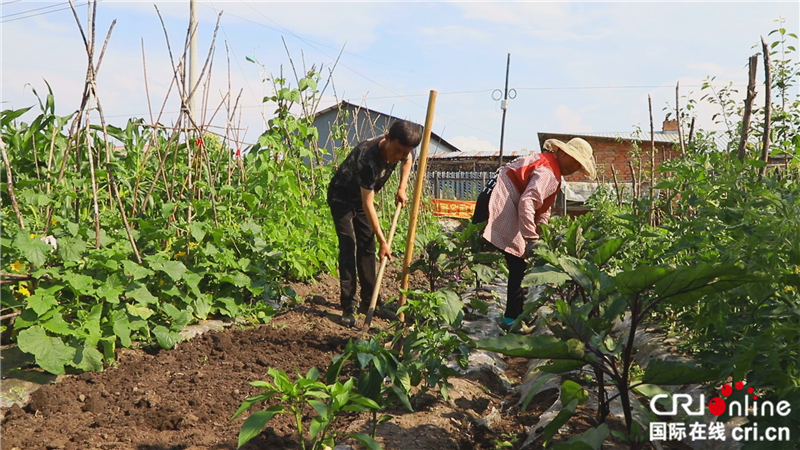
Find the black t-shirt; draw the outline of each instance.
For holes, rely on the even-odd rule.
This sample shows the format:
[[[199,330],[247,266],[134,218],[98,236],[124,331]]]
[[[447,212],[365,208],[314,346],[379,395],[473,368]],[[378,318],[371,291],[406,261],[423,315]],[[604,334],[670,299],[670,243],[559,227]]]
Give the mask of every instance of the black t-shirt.
[[[358,143],[348,155],[333,176],[328,189],[328,200],[356,206],[361,206],[361,188],[379,192],[388,180],[398,163],[387,163],[380,154],[379,143],[384,136],[380,136]]]

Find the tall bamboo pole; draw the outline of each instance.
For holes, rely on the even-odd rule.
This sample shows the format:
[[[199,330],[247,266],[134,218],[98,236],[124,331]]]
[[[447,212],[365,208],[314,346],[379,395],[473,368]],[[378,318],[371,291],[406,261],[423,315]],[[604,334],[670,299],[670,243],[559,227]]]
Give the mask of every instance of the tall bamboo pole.
[[[436,101],[437,91],[431,89],[430,93],[427,113],[416,178],[409,223],[409,228],[406,243],[406,247],[403,265],[403,273],[401,285],[402,290],[408,289],[410,271],[409,267],[412,260],[416,230],[419,214],[419,210],[424,183],[427,161],[427,154],[430,140]],[[402,306],[406,304],[406,297],[402,292],[397,305]],[[404,319],[402,312],[398,317],[402,322]]]
[[[771,117],[771,81],[770,58],[770,49],[763,36],[761,37],[764,59],[765,81],[765,98],[764,121],[764,131],[762,141],[762,159],[765,163],[768,162],[769,156]],[[766,167],[766,166],[760,168],[759,173],[759,179],[763,179]]]
[[[25,229],[24,222],[19,207],[15,193],[14,188],[13,174],[9,159],[6,150],[5,144],[0,138],[0,150],[7,175],[7,188],[12,205],[15,214],[21,229]]]
[[[682,157],[685,156],[686,150],[681,120],[681,113],[679,103],[679,96],[680,98],[679,89],[679,81],[676,84],[676,119],[678,123],[678,129],[680,148]]]
[[[738,151],[738,159],[743,162],[746,154],[746,143],[749,133],[752,105],[756,94],[755,85],[757,59],[757,55],[754,55],[749,58],[749,78],[746,98],[745,102],[741,133]]]

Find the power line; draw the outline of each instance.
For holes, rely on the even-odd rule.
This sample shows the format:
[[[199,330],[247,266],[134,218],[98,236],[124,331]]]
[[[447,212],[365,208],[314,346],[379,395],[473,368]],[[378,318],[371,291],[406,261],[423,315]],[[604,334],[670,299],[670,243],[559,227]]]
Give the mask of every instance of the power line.
[[[71,9],[71,5],[63,8],[47,11],[45,11],[34,14],[29,15],[0,21],[0,23],[6,23],[24,19],[57,12]],[[29,10],[22,13],[18,13],[10,15],[3,16],[3,18],[8,17],[15,15],[26,13],[38,10],[43,8],[38,8],[33,10]],[[87,5],[89,2],[73,5],[76,7]],[[64,5],[63,4],[53,5],[45,8],[47,8]],[[100,0],[96,0],[99,2]]]
[[[425,107],[406,97],[401,94],[399,94],[364,75],[343,63],[339,62],[339,64],[361,77],[374,84],[394,94],[400,98],[404,98],[411,103],[421,108]],[[281,26],[288,33],[310,46],[324,55],[333,60],[337,60],[335,58],[316,47],[308,41],[292,33],[283,27]],[[246,20],[263,27],[277,31],[273,28],[263,24],[231,14],[231,16],[237,17],[243,20]],[[271,19],[247,3],[241,2],[243,3],[267,19],[276,23]]]
[[[69,4],[69,2],[63,2],[41,7],[28,10],[15,13],[9,14],[4,15],[3,18],[7,18],[9,17],[21,15],[36,11],[38,11],[44,9],[48,9],[52,8]]]
[[[311,44],[314,44],[334,50],[338,51],[339,48],[303,38],[295,34],[290,30],[284,27],[272,19],[268,17],[248,4],[240,0],[244,4],[260,14],[265,18],[282,29],[279,29],[263,24],[254,21],[231,13],[226,14],[258,25],[280,33],[285,32],[313,47],[330,58],[331,56],[324,53],[320,50]],[[368,61],[383,65],[417,75],[452,83],[464,84],[463,82],[439,77],[432,75],[414,71],[404,67],[398,66],[351,52],[343,51],[343,53]]]

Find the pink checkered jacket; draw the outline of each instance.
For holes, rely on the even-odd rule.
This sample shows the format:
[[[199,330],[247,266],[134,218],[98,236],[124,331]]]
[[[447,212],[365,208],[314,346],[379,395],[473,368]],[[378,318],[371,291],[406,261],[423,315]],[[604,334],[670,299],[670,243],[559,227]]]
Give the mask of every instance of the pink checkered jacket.
[[[561,170],[553,153],[539,153],[514,160],[498,170],[497,184],[492,192],[489,204],[489,219],[482,236],[498,248],[518,257],[524,257],[526,240],[538,240],[537,225],[549,222],[551,210],[561,185]]]

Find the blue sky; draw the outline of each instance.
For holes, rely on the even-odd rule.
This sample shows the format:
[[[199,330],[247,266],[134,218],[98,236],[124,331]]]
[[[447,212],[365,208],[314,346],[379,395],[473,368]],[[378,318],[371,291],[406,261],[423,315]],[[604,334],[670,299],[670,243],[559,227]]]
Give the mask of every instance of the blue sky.
[[[229,88],[225,44],[230,48],[232,95],[242,91],[241,139],[253,143],[262,128],[260,98],[264,95],[258,67],[244,58],[251,54],[274,76],[282,72],[295,84],[282,38],[300,72],[303,65],[322,67],[326,78],[341,48],[345,50],[332,76],[336,97],[330,86],[325,92],[320,110],[342,99],[424,124],[429,90],[439,92],[433,131],[465,150],[499,147],[501,116],[500,103],[492,99],[492,90],[503,88],[508,52],[511,56],[509,84],[518,94],[508,105],[504,149],[536,148],[538,132],[601,132],[649,129],[647,96],[651,94],[657,130],[675,96],[675,83],[680,82],[682,95],[699,100],[702,79],[715,75],[717,84],[734,83],[744,98],[748,57],[759,50],[752,47],[778,25],[774,21],[783,16],[788,32],[799,33],[800,2],[267,2],[217,1],[200,3],[200,58],[207,55],[218,11],[223,11],[207,104],[211,114]],[[46,93],[45,79],[54,89],[58,113],[67,115],[79,107],[87,59],[74,17],[69,9],[42,14],[63,8],[68,2],[3,1],[0,7],[2,34],[2,109],[19,108],[36,104],[31,88]],[[155,114],[162,107],[172,75],[164,36],[153,2],[104,1],[98,3],[97,52],[113,19],[117,20],[98,78],[98,92],[109,123],[122,126],[130,116],[149,118],[142,64],[142,41],[145,49],[150,96]],[[189,1],[155,1],[164,18],[174,53],[180,53],[188,23]],[[705,129],[720,129],[710,119],[715,110],[705,106],[694,110]],[[169,123],[177,117],[178,100],[174,93],[168,98],[162,123]],[[86,6],[77,6],[85,26]],[[223,127],[221,114],[213,122]],[[274,106],[266,105],[268,118]]]

